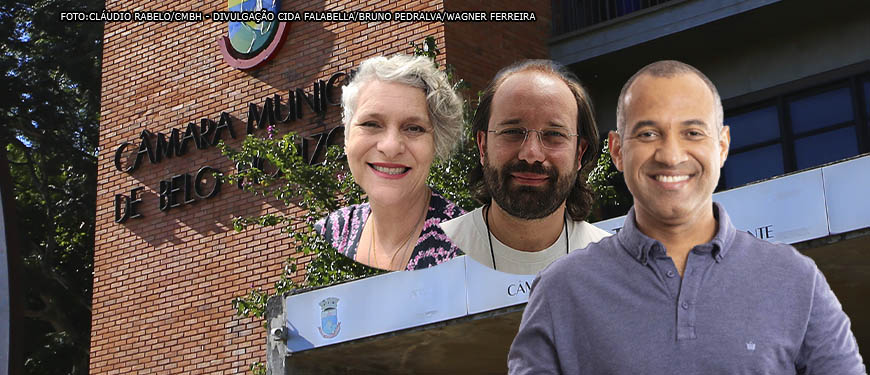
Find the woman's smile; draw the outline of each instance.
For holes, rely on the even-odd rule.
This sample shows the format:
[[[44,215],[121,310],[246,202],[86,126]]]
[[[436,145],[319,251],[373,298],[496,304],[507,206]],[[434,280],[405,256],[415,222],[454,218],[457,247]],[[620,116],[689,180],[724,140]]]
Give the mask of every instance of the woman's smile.
[[[367,163],[374,171],[376,175],[386,178],[395,179],[401,178],[405,176],[412,168],[402,165],[398,164],[386,163]]]

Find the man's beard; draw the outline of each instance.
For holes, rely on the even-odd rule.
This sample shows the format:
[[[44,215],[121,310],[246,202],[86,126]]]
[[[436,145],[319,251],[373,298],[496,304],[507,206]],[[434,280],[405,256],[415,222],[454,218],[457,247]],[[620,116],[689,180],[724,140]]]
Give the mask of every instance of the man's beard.
[[[545,168],[541,162],[530,164],[522,160],[517,160],[505,165],[500,171],[489,164],[489,160],[485,160],[483,167],[484,180],[493,199],[503,210],[512,216],[528,220],[544,218],[557,210],[566,200],[569,195],[579,173],[576,160],[572,173],[566,175],[560,175],[558,170],[554,167]],[[514,172],[525,172],[541,174],[548,176],[547,184],[541,186],[515,186],[510,175]]]

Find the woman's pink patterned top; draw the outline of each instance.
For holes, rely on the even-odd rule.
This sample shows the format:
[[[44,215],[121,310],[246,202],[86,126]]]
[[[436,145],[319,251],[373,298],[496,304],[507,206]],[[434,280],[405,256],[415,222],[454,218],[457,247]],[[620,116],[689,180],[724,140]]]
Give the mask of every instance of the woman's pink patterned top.
[[[454,245],[440,227],[440,223],[465,214],[464,210],[432,190],[430,203],[423,229],[409,260],[406,270],[414,270],[428,268],[444,262],[464,253]],[[320,234],[340,253],[350,258],[354,259],[365,223],[372,209],[368,203],[363,203],[342,208],[329,214],[315,224],[316,231]]]

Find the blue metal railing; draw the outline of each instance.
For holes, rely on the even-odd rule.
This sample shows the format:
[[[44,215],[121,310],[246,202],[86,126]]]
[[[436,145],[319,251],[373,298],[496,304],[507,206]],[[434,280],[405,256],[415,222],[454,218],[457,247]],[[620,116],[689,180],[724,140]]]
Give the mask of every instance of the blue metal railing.
[[[552,0],[552,20],[553,36],[557,36],[574,31],[579,30],[641,10],[655,6],[673,0]]]

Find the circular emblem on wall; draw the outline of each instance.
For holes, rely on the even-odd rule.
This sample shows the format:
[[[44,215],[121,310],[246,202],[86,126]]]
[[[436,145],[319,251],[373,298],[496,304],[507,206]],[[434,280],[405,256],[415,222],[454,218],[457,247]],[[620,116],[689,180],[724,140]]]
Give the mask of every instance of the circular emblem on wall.
[[[228,35],[218,37],[218,44],[224,59],[229,65],[239,69],[252,69],[267,61],[274,56],[283,43],[289,31],[289,23],[275,20],[257,23],[253,21],[243,22],[228,22]],[[265,11],[276,13],[280,11],[280,0],[228,0],[228,11],[233,12],[249,13]]]

